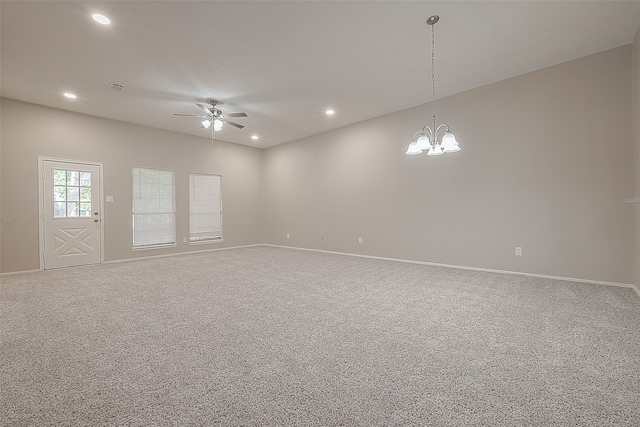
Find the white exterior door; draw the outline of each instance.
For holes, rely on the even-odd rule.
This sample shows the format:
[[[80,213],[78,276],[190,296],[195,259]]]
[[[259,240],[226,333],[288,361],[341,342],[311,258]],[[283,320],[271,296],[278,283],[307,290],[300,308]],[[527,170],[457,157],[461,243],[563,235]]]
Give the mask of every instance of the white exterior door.
[[[43,268],[48,269],[101,263],[101,225],[102,211],[100,190],[101,186],[101,165],[47,160],[42,160],[41,166],[42,170],[42,219],[41,238],[43,261]]]

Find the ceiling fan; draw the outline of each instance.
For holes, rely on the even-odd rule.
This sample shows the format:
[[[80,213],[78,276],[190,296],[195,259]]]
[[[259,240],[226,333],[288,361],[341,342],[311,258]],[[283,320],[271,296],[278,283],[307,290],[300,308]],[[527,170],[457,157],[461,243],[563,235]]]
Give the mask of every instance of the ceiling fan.
[[[224,114],[217,106],[223,102],[215,99],[207,99],[207,104],[201,103],[195,103],[195,105],[202,109],[204,114],[192,114],[174,113],[173,116],[196,117],[203,119],[201,123],[203,128],[209,128],[213,123],[213,132],[221,131],[224,124],[227,124],[233,127],[241,129],[245,126],[226,119],[230,117],[236,117],[241,118],[248,117],[246,113],[242,112]]]

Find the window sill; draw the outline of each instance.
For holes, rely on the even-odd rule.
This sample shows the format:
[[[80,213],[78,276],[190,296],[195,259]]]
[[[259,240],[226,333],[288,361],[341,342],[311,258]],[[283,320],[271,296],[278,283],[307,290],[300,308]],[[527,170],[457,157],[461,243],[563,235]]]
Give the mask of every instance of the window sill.
[[[189,245],[197,245],[214,244],[221,243],[225,240],[223,239],[211,239],[209,240],[205,240],[191,241],[190,240]]]
[[[178,247],[176,243],[168,243],[166,244],[160,244],[141,246],[136,246],[132,247],[133,252],[134,251],[139,251],[155,249],[168,248]]]

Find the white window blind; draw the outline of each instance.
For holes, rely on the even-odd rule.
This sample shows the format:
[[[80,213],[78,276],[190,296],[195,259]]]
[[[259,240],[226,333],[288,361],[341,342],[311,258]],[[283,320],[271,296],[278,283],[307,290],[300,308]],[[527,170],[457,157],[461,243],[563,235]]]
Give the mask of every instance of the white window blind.
[[[174,171],[142,168],[133,168],[132,172],[133,190],[132,210],[133,216],[133,247],[140,247],[175,243],[175,196]]]
[[[211,240],[222,240],[222,220],[221,197],[221,175],[195,174],[190,174],[190,241],[195,242]]]

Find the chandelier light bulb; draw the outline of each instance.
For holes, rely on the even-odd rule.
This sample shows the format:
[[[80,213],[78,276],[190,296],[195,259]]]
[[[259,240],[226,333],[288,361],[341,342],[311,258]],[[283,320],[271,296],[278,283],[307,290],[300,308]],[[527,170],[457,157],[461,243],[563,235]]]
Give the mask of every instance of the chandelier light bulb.
[[[446,153],[450,153],[460,151],[460,148],[458,143],[455,137],[452,132],[448,132],[443,136],[442,143],[442,147],[444,152]]]
[[[416,141],[412,141],[409,145],[407,150],[406,153],[408,155],[413,155],[420,154],[423,152],[419,147],[418,149],[417,143]]]
[[[438,156],[443,154],[443,151],[440,145],[441,144],[435,144],[435,145],[431,147],[427,153],[428,156]]]
[[[426,135],[422,135],[416,140],[416,144],[419,150],[424,151],[428,150],[431,146],[431,143],[429,139]]]

